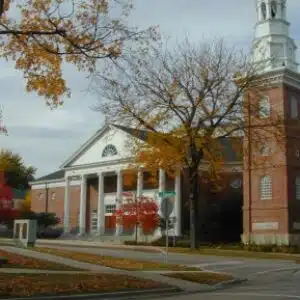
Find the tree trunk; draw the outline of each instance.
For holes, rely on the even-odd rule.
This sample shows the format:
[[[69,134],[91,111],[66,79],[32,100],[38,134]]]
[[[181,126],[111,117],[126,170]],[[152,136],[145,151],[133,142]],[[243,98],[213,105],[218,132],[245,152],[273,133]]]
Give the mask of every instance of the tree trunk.
[[[199,242],[198,229],[199,225],[198,218],[199,211],[198,206],[199,199],[197,198],[199,197],[198,188],[199,183],[198,180],[198,168],[196,167],[193,167],[189,168],[189,182],[190,188],[189,197],[190,219],[190,235],[191,249],[198,249],[199,247]]]

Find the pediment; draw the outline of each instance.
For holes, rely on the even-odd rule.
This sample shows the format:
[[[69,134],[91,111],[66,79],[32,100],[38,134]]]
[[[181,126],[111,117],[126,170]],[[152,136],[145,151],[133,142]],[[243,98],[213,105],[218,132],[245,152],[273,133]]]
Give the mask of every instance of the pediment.
[[[117,161],[123,159],[129,158],[132,156],[130,150],[126,146],[130,138],[129,134],[118,128],[112,125],[105,125],[102,129],[98,131],[77,150],[67,161],[62,164],[61,168],[73,167],[77,166],[95,164],[110,161]]]

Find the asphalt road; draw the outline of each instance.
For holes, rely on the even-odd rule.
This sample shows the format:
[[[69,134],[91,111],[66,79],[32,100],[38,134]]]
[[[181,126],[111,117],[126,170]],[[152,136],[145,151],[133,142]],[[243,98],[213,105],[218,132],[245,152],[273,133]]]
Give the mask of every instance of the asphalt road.
[[[193,255],[170,253],[168,258],[169,263],[189,265],[190,266],[197,266],[203,269],[211,271],[218,271],[232,274],[237,277],[249,279],[241,285],[228,288],[227,289],[205,294],[203,293],[192,295],[179,295],[178,297],[162,298],[175,300],[188,299],[192,300],[201,299],[214,300],[225,299],[236,300],[281,299],[300,299],[300,265],[291,261],[252,259],[234,258],[215,256],[197,255]],[[62,248],[71,250],[104,255],[153,261],[164,262],[164,255],[160,253],[149,253],[133,251],[116,250],[92,248],[56,247],[54,248]]]

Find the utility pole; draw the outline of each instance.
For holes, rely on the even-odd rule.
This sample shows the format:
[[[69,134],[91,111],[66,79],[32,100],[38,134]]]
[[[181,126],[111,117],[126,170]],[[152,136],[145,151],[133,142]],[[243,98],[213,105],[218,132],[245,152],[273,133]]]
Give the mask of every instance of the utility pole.
[[[45,195],[46,193],[45,198],[45,212],[48,213],[48,209],[49,195],[48,196],[49,192],[48,183],[45,183]]]
[[[0,0],[0,17],[1,17],[4,11],[4,0]]]

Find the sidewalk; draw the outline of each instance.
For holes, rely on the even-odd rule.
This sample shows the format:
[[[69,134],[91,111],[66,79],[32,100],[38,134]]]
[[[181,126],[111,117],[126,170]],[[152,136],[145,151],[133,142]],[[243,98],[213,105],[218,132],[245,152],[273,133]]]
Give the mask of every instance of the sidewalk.
[[[13,253],[20,254],[29,257],[50,261],[67,265],[73,267],[78,268],[95,273],[105,273],[120,274],[129,276],[133,276],[142,279],[146,279],[155,281],[179,288],[183,291],[188,292],[193,292],[200,291],[202,292],[211,291],[215,289],[213,286],[202,284],[195,283],[178,279],[167,277],[156,273],[152,273],[140,271],[129,271],[110,268],[108,267],[90,264],[48,254],[25,249],[8,246],[1,246],[0,244],[0,249]],[[31,269],[32,273],[38,273],[32,270]],[[39,272],[41,270],[35,270]]]
[[[93,240],[89,241],[83,240],[78,240],[48,239],[37,239],[35,245],[38,246],[45,246],[50,245],[48,246],[54,245],[74,247],[94,247],[99,248],[118,249],[123,248],[121,249],[135,250],[148,252],[152,252],[161,253],[163,256],[165,253],[165,251],[163,247],[150,246],[142,246],[126,245],[119,243],[115,243],[104,241],[106,242],[97,241]],[[2,238],[4,239],[0,239],[0,245],[1,247],[1,242],[3,243],[7,243],[13,245],[14,245],[14,241],[11,239]]]

